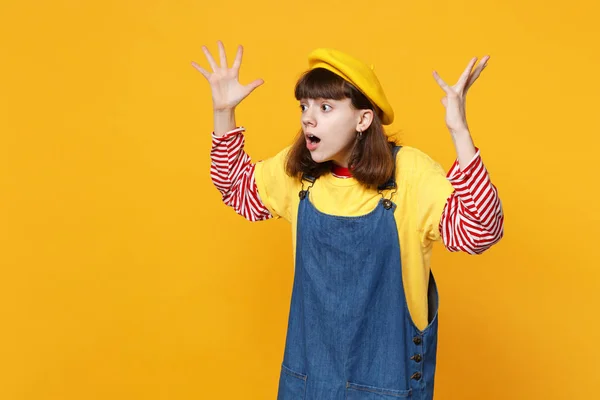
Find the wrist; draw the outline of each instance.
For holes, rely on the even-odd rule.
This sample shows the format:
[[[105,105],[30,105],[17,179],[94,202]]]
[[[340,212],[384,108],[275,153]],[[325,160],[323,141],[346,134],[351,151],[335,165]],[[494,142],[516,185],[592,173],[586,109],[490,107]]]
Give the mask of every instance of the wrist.
[[[235,111],[235,107],[225,107],[221,108],[214,108],[213,111],[216,114],[227,114],[234,113]]]
[[[470,132],[468,128],[464,127],[465,128],[455,129],[450,129],[450,131],[451,135],[455,138],[470,137]]]

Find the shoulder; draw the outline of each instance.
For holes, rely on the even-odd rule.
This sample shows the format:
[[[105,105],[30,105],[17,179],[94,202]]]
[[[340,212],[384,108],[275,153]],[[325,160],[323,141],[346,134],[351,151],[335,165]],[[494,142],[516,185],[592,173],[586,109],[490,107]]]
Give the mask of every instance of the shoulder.
[[[273,156],[263,160],[258,161],[255,166],[255,177],[257,185],[264,190],[265,186],[270,186],[274,188],[278,186],[283,189],[293,186],[298,179],[289,176],[286,172],[286,165],[289,153],[292,146],[287,146]]]
[[[285,174],[285,166],[289,152],[290,152],[291,146],[287,146],[281,150],[275,155],[263,160],[258,161],[256,164],[256,170],[262,172],[263,170],[267,171],[271,174],[276,174],[281,173]]]
[[[257,164],[261,163],[263,164],[278,163],[283,164],[286,162],[287,158],[292,146],[290,145],[285,147],[277,153],[275,155],[263,160],[258,161]]]
[[[395,177],[399,185],[411,190],[418,188],[420,190],[425,188],[431,191],[439,191],[442,196],[446,196],[451,191],[452,187],[446,177],[446,173],[440,164],[424,152],[416,148],[408,146],[403,146],[398,153],[396,160],[396,168]]]
[[[396,167],[398,171],[413,171],[436,170],[440,170],[442,169],[439,163],[434,160],[424,152],[414,147],[406,146],[402,146],[396,157]]]

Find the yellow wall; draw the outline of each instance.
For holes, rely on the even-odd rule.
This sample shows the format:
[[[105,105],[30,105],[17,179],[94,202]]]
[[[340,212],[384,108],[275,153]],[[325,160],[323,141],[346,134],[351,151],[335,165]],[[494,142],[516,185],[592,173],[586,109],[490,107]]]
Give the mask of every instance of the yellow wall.
[[[505,239],[482,257],[448,253],[439,245],[434,252],[434,267],[442,297],[437,399],[592,399],[600,389],[600,356],[598,247],[600,214],[596,192],[599,136],[599,6],[593,1],[367,1],[114,1],[1,1],[0,19],[0,400],[96,399],[275,399],[293,275],[289,226],[284,221],[250,224],[223,205],[208,176],[212,104],[207,83],[189,64],[193,59],[206,66],[200,47],[205,43],[215,52],[217,38],[227,43],[231,61],[238,42],[246,46],[241,81],[264,78],[266,82],[238,109],[238,122],[248,127],[247,149],[256,161],[274,154],[289,142],[298,128],[298,109],[291,90],[312,48],[334,46],[373,63],[398,114],[393,129],[401,131],[403,143],[421,148],[448,168],[454,159],[453,148],[443,120],[442,94],[430,74],[434,68],[452,84],[472,56],[492,55],[488,67],[469,95],[468,114],[471,130],[503,199],[506,216]]]

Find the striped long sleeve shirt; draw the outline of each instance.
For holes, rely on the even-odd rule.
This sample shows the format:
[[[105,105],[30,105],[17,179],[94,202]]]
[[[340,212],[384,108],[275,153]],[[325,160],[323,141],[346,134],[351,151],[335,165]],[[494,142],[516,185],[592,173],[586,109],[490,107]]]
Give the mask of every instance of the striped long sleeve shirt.
[[[455,190],[447,200],[440,221],[439,228],[445,247],[451,251],[461,251],[471,254],[480,254],[489,248],[503,237],[504,214],[497,190],[491,181],[478,151],[469,164],[461,169],[457,159],[448,172],[447,177]],[[222,195],[223,201],[246,219],[252,221],[269,220],[272,216],[266,206],[261,202],[254,177],[255,166],[244,149],[244,127],[239,127],[220,137],[212,135],[211,161],[211,179]]]

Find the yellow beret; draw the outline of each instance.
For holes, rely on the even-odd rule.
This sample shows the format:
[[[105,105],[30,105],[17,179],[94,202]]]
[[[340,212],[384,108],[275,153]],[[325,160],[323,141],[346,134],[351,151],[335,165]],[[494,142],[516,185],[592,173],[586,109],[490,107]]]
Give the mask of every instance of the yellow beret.
[[[360,91],[374,104],[383,112],[382,123],[387,126],[392,123],[394,118],[394,112],[384,93],[383,89],[378,79],[375,74],[372,65],[371,67],[359,60],[338,50],[326,48],[320,48],[311,52],[308,57],[309,69],[322,68],[326,69],[341,77],[356,87]]]

